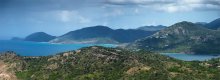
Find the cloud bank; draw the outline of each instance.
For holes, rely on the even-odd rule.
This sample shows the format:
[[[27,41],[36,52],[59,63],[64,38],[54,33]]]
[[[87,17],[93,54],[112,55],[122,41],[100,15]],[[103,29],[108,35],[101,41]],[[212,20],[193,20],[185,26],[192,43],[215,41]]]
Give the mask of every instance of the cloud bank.
[[[198,11],[201,10],[210,10],[215,11],[220,10],[220,0],[106,0],[105,3],[111,5],[128,6],[137,6],[144,7],[158,11],[162,11],[169,12],[173,13],[174,12],[191,11],[198,10]]]

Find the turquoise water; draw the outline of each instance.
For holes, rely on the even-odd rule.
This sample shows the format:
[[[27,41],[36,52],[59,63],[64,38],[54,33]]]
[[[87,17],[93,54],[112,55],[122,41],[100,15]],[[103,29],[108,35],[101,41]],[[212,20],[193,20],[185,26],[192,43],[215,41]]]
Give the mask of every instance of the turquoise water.
[[[116,47],[116,45],[112,44],[59,44],[43,43],[36,42],[20,41],[16,41],[4,40],[0,40],[0,52],[10,51],[14,51],[18,54],[22,56],[42,56],[53,55],[57,53],[66,51],[75,50],[79,49],[83,47],[93,46],[95,45],[107,47]]]
[[[213,58],[216,58],[220,57],[220,56],[208,55],[199,55],[191,54],[177,53],[160,53],[160,54],[172,57],[178,59],[186,61],[192,61],[196,60],[201,61],[209,60]]]

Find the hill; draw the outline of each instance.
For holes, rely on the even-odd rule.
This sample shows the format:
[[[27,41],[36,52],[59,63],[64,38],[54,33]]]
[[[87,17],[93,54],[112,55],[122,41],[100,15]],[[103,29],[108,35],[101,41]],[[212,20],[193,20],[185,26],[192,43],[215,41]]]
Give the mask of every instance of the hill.
[[[207,27],[207,28],[216,30],[220,28],[220,18],[217,19],[211,22],[206,25]]]
[[[138,40],[128,46],[129,47],[131,48],[142,49],[159,52],[182,52],[187,53],[206,54],[220,54],[220,31],[212,30],[205,28],[193,23],[184,21],[175,24],[156,33],[151,36],[141,39]]]
[[[24,80],[31,80],[29,79],[38,80],[54,80],[58,79],[65,80],[119,80],[123,79],[128,80],[137,80],[135,79],[142,80],[219,80],[219,70],[217,66],[220,66],[213,61],[207,62],[197,62],[199,61],[191,62],[187,62],[178,60],[168,57],[153,53],[149,52],[141,51],[129,51],[121,49],[115,48],[107,48],[95,46],[84,48],[75,51],[71,51],[60,53],[56,55],[51,56],[35,57],[28,57],[16,56],[16,54],[12,52],[8,52],[0,54],[0,60],[7,66],[7,71],[9,71],[6,75],[12,74],[17,75],[13,78]],[[216,59],[217,63],[219,63],[219,59]]]
[[[134,41],[140,38],[143,38],[152,34],[156,32],[152,31],[148,31],[138,30],[130,29],[126,30],[122,29],[118,29],[114,30],[108,27],[104,26],[95,26],[91,27],[83,28],[81,29],[69,32],[63,35],[58,37],[55,39],[50,41],[50,42],[55,43],[126,43]]]
[[[27,36],[24,40],[27,41],[42,42],[47,42],[57,37],[53,36],[52,36],[46,33],[42,32],[37,32],[32,34],[31,34]]]

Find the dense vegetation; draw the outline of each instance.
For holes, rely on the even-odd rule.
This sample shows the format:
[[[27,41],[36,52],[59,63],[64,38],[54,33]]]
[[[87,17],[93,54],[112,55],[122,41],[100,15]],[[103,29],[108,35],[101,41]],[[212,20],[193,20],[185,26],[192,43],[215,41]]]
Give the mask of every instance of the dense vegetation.
[[[83,48],[79,50],[66,52],[51,56],[37,57],[26,57],[16,56],[12,53],[1,54],[0,60],[8,64],[15,64],[16,66],[9,67],[14,72],[18,79],[25,80],[66,80],[117,80],[121,79],[130,80],[219,80],[219,70],[218,66],[220,65],[220,59],[202,62],[197,61],[189,62],[182,61],[150,52],[144,51],[129,51],[121,49],[115,48],[108,48],[93,46],[94,47]]]
[[[181,52],[190,53],[209,54],[219,54],[220,50],[220,31],[216,30],[213,30],[205,28],[190,22],[188,22],[182,21],[184,22],[177,23],[154,34],[154,35],[147,37],[146,38],[137,40],[137,41],[130,45],[128,47],[132,48],[150,50],[150,51],[169,52]]]

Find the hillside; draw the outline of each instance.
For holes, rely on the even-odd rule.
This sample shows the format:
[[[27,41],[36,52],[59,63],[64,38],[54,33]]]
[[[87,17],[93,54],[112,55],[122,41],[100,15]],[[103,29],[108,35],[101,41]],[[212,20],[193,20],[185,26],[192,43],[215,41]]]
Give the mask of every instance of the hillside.
[[[17,56],[12,52],[7,52],[0,55],[0,61],[4,62],[8,66],[13,64],[17,66],[10,66],[11,74],[15,74],[17,79],[26,80],[31,80],[29,79],[38,80],[53,80],[57,79],[66,80],[119,80],[123,79],[128,80],[132,80],[136,79],[141,80],[215,80],[219,79],[219,70],[218,68],[219,64],[213,65],[217,62],[187,62],[181,61],[168,57],[153,53],[149,52],[141,51],[136,51],[134,52],[121,49],[113,48],[107,48],[95,46],[80,49],[75,51],[70,51],[51,56],[37,57],[27,57]]]
[[[27,36],[24,40],[27,41],[42,42],[47,42],[57,37],[53,36],[52,36],[46,33],[42,32],[37,32],[32,34],[31,34]]]
[[[143,49],[152,51],[163,52],[181,52],[188,53],[207,54],[211,54],[209,53],[216,54],[220,54],[220,31],[213,30],[207,29],[205,28],[190,22],[183,21],[175,24],[150,36],[143,39],[140,39],[136,41],[128,46],[130,48]]]
[[[156,32],[152,31],[147,31],[131,29],[126,30],[122,29],[118,29],[114,30],[108,27],[104,26],[92,26],[94,27],[89,27],[73,31],[67,33],[63,35],[58,37],[55,39],[50,41],[50,42],[55,43],[126,43],[134,41],[138,39],[143,38],[147,36],[151,35]],[[97,39],[99,40],[96,40]]]

